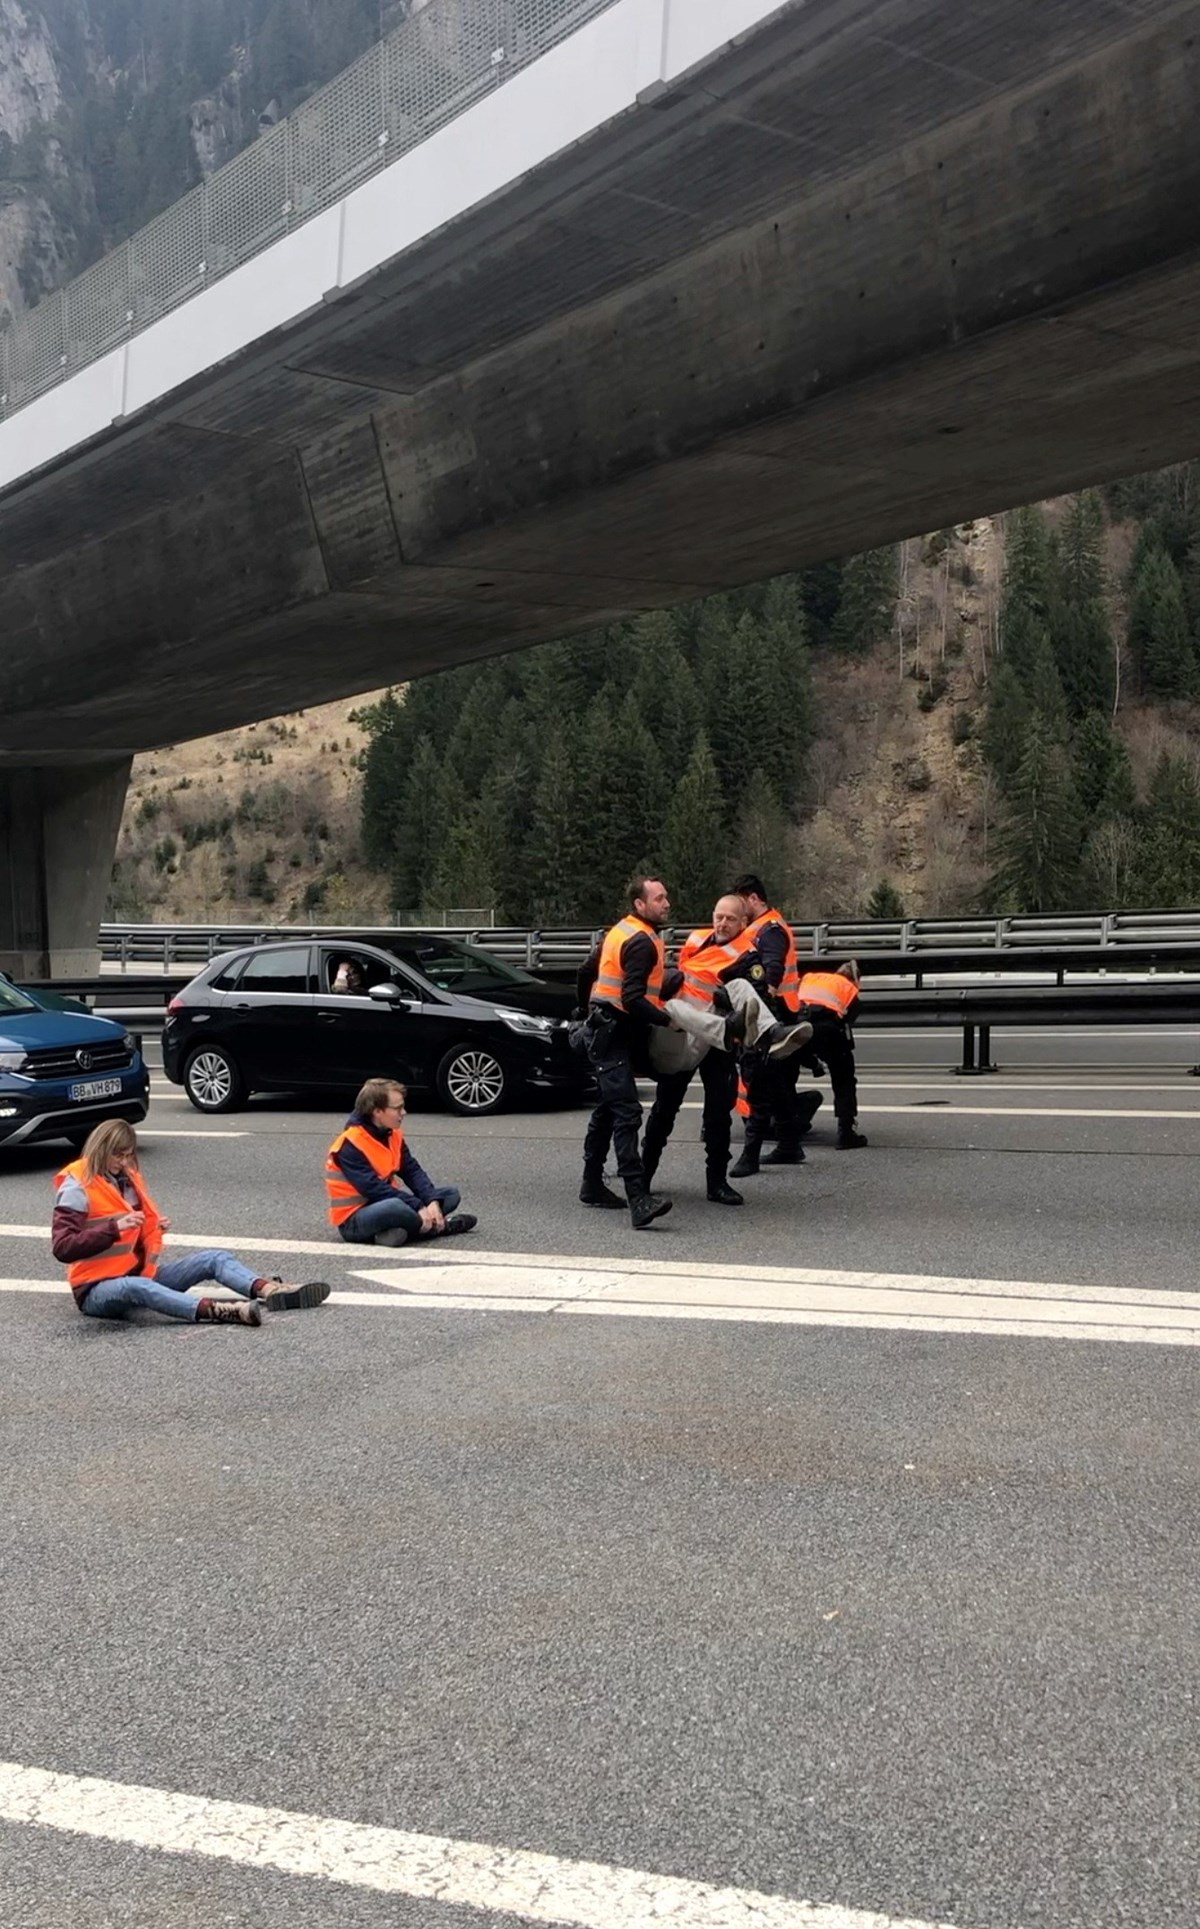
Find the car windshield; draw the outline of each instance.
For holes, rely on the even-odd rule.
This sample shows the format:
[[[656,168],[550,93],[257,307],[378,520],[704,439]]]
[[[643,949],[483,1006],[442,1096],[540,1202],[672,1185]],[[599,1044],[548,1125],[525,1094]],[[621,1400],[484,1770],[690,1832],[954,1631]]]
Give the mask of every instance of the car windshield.
[[[421,974],[439,989],[471,995],[497,995],[514,986],[528,986],[540,982],[529,974],[481,949],[463,942],[428,938],[412,938],[389,943],[386,949],[400,961]]]
[[[40,1009],[37,1002],[5,979],[0,978],[0,1011],[9,1012],[26,1012]]]

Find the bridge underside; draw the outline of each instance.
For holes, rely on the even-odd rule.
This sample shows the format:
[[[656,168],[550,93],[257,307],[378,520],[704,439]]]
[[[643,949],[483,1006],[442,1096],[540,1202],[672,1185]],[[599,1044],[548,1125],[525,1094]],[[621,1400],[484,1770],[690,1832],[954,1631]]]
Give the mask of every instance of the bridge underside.
[[[808,0],[709,67],[422,244],[354,292],[4,496],[0,513],[0,765],[103,761],[449,666],[1109,477],[1192,456],[1200,445],[1200,3],[1139,0],[995,0],[985,9],[929,0]]]

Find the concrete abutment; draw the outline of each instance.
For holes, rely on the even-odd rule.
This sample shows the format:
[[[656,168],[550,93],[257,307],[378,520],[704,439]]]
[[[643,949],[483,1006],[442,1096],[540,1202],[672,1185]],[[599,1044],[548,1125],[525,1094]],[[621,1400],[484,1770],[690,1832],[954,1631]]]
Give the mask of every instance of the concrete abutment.
[[[96,764],[0,769],[0,968],[17,979],[90,975],[98,969],[98,933],[108,894],[131,761],[123,758]]]

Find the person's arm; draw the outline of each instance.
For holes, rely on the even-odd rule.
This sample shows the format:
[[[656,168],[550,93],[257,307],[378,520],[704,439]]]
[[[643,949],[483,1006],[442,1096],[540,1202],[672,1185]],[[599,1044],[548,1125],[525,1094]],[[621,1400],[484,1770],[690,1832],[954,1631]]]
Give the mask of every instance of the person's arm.
[[[352,1143],[342,1145],[334,1155],[334,1160],[346,1179],[368,1204],[394,1198],[394,1189],[389,1182],[380,1178],[368,1160]]]
[[[116,1217],[89,1220],[87,1194],[75,1179],[67,1179],[57,1192],[53,1214],[51,1239],[53,1256],[61,1263],[71,1263],[95,1257],[111,1248],[121,1237]]]
[[[400,1176],[403,1184],[420,1202],[423,1207],[428,1206],[434,1202],[435,1186],[416,1158],[410,1148],[406,1145],[403,1152],[400,1169]]]
[[[788,935],[778,923],[770,923],[757,933],[756,948],[764,970],[767,984],[771,990],[777,990],[784,978],[788,952]]]
[[[593,948],[587,959],[579,968],[576,978],[576,989],[577,1001],[581,1011],[586,1014],[598,974],[602,943],[600,940]]]
[[[625,1013],[637,1023],[669,1028],[671,1021],[667,1013],[649,1002],[648,995],[649,976],[655,965],[657,953],[653,940],[643,932],[637,932],[625,942],[621,952],[622,986],[621,1000]]]

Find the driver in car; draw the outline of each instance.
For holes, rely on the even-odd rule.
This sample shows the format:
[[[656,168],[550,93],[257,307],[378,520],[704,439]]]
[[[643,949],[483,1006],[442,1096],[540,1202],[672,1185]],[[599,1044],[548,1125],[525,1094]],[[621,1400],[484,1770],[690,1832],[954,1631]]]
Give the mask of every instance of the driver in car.
[[[470,1232],[477,1224],[476,1216],[458,1211],[462,1194],[456,1187],[436,1187],[404,1141],[402,1122],[406,1114],[406,1088],[392,1079],[369,1078],[357,1095],[353,1113],[329,1149],[324,1170],[329,1220],[345,1241],[400,1248],[411,1239]]]

